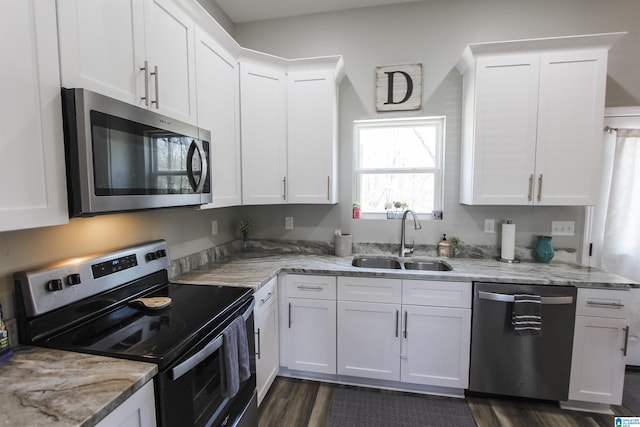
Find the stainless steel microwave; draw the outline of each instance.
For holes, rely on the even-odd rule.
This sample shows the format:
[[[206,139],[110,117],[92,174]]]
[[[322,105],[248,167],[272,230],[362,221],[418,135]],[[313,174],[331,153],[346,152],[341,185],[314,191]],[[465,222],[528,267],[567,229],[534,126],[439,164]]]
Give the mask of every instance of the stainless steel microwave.
[[[62,88],[62,97],[68,191],[70,216],[88,216],[107,213],[168,207],[198,205],[212,202],[210,178],[210,131],[83,89],[70,89]]]

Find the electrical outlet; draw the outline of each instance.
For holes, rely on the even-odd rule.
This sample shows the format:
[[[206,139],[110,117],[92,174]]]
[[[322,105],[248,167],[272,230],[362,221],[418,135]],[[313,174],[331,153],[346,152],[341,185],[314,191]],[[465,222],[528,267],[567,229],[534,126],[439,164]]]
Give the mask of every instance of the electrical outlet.
[[[293,230],[294,226],[293,219],[293,217],[285,217],[285,229],[288,230]]]
[[[575,221],[552,221],[551,234],[557,236],[575,236]]]
[[[211,234],[214,236],[218,234],[218,224],[217,220],[213,220],[211,223]]]
[[[435,220],[442,220],[443,218],[443,211],[441,210],[433,210],[432,213],[432,219]]]
[[[484,224],[484,232],[487,233],[495,233],[495,220],[493,219],[485,219]]]

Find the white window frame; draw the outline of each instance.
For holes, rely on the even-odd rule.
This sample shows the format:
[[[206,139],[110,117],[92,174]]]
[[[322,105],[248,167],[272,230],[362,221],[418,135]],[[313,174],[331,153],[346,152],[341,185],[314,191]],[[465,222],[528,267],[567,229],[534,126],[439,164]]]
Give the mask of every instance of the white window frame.
[[[354,149],[353,174],[353,203],[359,203],[360,197],[360,176],[363,172],[384,174],[389,173],[433,173],[435,190],[434,197],[434,210],[442,211],[443,207],[445,151],[446,116],[424,116],[426,117],[361,120],[354,121],[353,145]],[[359,137],[360,128],[373,128],[394,127],[406,125],[424,125],[422,124],[433,125],[436,129],[436,158],[434,167],[416,168],[372,168],[360,169],[359,164],[359,150],[360,146]],[[387,219],[386,212],[363,212],[361,214],[361,219]],[[416,212],[420,219],[433,219],[432,212]]]

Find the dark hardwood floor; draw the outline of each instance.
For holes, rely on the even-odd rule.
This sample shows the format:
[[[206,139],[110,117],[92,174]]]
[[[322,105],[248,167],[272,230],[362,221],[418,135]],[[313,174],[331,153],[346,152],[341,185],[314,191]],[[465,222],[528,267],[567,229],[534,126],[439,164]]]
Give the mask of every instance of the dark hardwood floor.
[[[610,427],[614,426],[614,416],[601,414],[564,410],[552,402],[539,402],[527,400],[477,396],[467,396],[466,401],[478,427],[582,427],[593,426]],[[323,427],[328,426],[333,392],[339,387],[345,386],[302,380],[278,377],[260,407],[259,427],[302,427],[306,426]],[[637,416],[621,406],[613,406],[613,412],[619,416]],[[384,393],[397,393],[388,391],[380,391]]]

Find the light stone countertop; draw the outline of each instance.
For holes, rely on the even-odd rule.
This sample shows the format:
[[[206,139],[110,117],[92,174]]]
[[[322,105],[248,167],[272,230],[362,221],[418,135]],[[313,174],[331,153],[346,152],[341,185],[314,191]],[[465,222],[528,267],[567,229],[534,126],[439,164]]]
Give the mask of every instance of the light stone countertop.
[[[119,359],[79,353],[25,346],[13,350],[14,354],[8,359],[0,363],[0,426],[15,427],[46,427],[92,426],[96,424],[150,380],[158,372],[156,364]]]
[[[438,258],[419,256],[405,258],[411,260],[444,261],[452,266],[454,270],[446,272],[380,269],[353,267],[351,263],[353,257],[339,257],[330,255],[282,254],[263,252],[241,252],[224,259],[214,261],[176,277],[172,281],[179,283],[186,283],[252,287],[255,291],[280,272],[290,273],[346,276],[355,276],[458,281],[480,281],[525,284],[606,288],[623,288],[640,287],[638,283],[626,278],[597,269],[559,261],[547,264],[524,261],[520,263],[508,264],[493,259],[447,258]],[[379,255],[366,255],[367,258]]]

